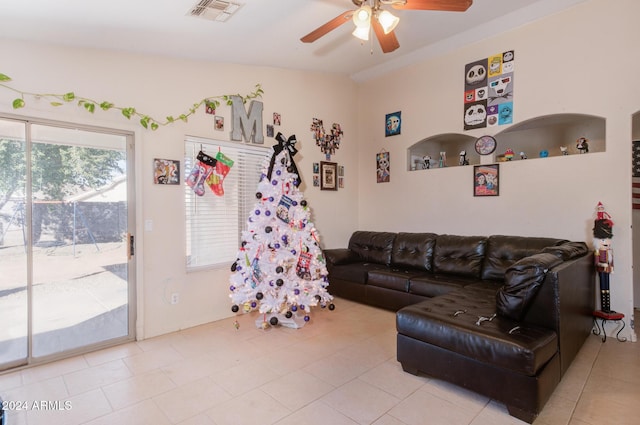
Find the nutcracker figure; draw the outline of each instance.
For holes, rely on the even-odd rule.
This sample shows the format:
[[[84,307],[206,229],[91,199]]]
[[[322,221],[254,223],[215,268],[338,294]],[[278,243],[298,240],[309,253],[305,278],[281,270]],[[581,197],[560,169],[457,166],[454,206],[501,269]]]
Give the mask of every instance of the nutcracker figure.
[[[613,252],[611,244],[613,222],[610,215],[604,209],[603,203],[598,203],[595,223],[594,224],[594,246],[595,250],[594,254],[595,266],[598,273],[600,289],[601,306],[601,310],[606,313],[611,313],[610,302],[610,274],[614,271]]]

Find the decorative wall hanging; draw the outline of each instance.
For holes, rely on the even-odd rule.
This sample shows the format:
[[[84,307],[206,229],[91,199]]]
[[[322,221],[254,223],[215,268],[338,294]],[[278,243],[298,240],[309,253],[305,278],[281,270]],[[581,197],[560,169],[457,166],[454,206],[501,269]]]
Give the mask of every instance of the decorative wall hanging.
[[[214,158],[200,150],[197,156],[197,161],[192,169],[186,179],[186,184],[199,196],[205,195],[205,186],[207,186],[218,196],[224,196],[223,182],[235,162],[226,156],[219,150]]]
[[[232,130],[230,136],[231,141],[244,141],[256,144],[264,144],[263,123],[262,115],[263,109],[263,103],[260,101],[250,101],[248,113],[245,109],[245,101],[240,96],[230,96],[231,100]]]
[[[401,134],[401,126],[402,122],[401,117],[401,111],[390,113],[391,114],[386,114],[385,121],[385,137]]]
[[[273,125],[280,126],[281,124],[281,114],[276,112],[274,112],[273,115]]]
[[[509,124],[513,123],[513,98],[515,57],[513,50],[470,63],[465,66],[464,118],[464,130]]]
[[[495,138],[489,135],[485,135],[478,138],[475,142],[475,148],[476,152],[480,155],[488,155],[494,152],[497,146],[497,143]]]
[[[337,163],[333,162],[320,162],[320,184],[321,190],[338,190],[337,179]]]
[[[180,185],[180,161],[176,160],[158,159],[154,159],[154,184],[176,185]]]
[[[474,181],[473,185],[474,191],[474,196],[499,196],[499,164],[493,164],[491,165],[478,165],[474,166]]]
[[[274,137],[274,126],[269,124],[267,126],[266,124],[266,129],[267,137]]]
[[[390,182],[390,153],[384,150],[376,154],[376,175],[377,183]]]
[[[189,117],[194,114],[202,105],[215,110],[220,104],[220,100],[224,100],[231,107],[233,95],[225,95],[208,97],[193,105],[187,113],[183,113],[178,116],[168,115],[164,121],[160,121],[148,115],[143,114],[139,112],[133,107],[121,107],[107,101],[99,102],[92,99],[78,96],[73,92],[69,92],[62,94],[51,94],[33,93],[20,90],[11,87],[5,83],[12,81],[10,77],[0,72],[0,87],[11,91],[20,95],[12,101],[12,105],[13,109],[18,109],[26,107],[25,97],[32,97],[38,100],[43,99],[49,101],[50,105],[56,107],[64,105],[64,103],[77,102],[77,105],[83,107],[88,113],[94,113],[97,107],[105,111],[112,110],[118,110],[126,119],[139,118],[140,125],[147,129],[156,130],[161,126],[165,126],[173,123],[179,121],[187,122]],[[244,102],[249,100],[261,97],[264,92],[260,84],[256,84],[253,92],[245,96],[234,95]]]
[[[331,160],[331,155],[334,155],[336,150],[340,147],[340,144],[343,132],[339,123],[333,123],[329,133],[325,132],[323,125],[323,120],[314,117],[310,129],[316,142],[316,145],[320,147],[321,152],[324,153],[327,160]]]

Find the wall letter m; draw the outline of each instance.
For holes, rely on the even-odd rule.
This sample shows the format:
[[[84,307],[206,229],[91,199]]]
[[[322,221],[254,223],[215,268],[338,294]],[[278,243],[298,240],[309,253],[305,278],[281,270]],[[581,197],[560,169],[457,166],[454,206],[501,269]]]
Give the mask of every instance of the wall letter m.
[[[259,101],[251,101],[248,116],[245,110],[241,96],[231,96],[232,104],[232,123],[231,140],[238,141],[243,140],[257,144],[263,144],[264,142],[262,114],[263,110],[263,103]]]

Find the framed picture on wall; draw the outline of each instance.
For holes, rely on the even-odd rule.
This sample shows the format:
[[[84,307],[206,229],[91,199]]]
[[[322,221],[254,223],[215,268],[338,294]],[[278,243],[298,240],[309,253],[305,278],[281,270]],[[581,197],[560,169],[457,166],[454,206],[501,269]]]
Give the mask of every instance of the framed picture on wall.
[[[499,164],[492,164],[490,165],[478,165],[474,166],[474,181],[473,185],[474,191],[474,196],[499,196]]]
[[[324,162],[324,161],[320,163],[320,184],[321,190],[338,190],[337,179],[337,163],[333,162]]]
[[[180,161],[178,160],[161,159],[155,158],[153,164],[154,171],[153,174],[155,184],[174,185],[180,185]]]

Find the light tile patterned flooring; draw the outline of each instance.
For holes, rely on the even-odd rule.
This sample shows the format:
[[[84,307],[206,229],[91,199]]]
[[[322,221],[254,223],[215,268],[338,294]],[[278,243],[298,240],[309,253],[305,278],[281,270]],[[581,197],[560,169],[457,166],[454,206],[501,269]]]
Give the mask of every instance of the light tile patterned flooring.
[[[444,424],[449,425],[500,425],[524,423],[509,416],[504,405],[438,380],[405,374],[395,359],[395,314],[337,298],[336,311],[314,308],[311,321],[302,329],[282,328],[256,329],[254,315],[244,315],[150,339],[126,344],[52,363],[0,375],[0,395],[4,400],[29,402],[29,411],[9,411],[9,425],[141,424],[148,425],[180,424],[185,425],[300,425],[345,425],[349,424],[404,425]],[[598,337],[591,335],[535,424],[608,425],[639,424],[640,418],[640,343],[619,343],[610,337],[604,345]],[[33,401],[56,401],[67,402],[68,410],[33,410]]]

